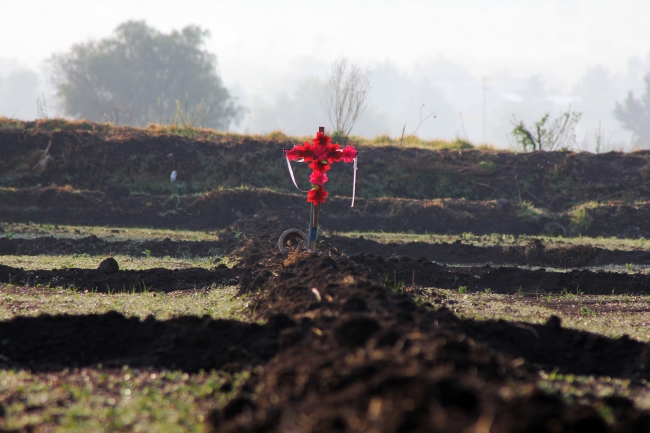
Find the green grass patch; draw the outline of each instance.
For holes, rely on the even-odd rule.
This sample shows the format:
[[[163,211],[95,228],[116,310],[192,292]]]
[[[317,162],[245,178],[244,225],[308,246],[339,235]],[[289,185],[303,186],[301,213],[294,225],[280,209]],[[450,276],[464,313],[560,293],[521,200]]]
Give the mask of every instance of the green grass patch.
[[[532,222],[536,222],[544,218],[548,218],[550,214],[547,210],[535,207],[533,203],[529,201],[524,201],[518,206],[517,213],[518,217],[525,221]]]
[[[224,406],[236,393],[248,376],[249,372],[230,375],[220,372],[203,372],[196,374],[189,374],[177,371],[158,371],[151,369],[114,369],[88,368],[49,373],[36,373],[6,370],[0,372],[0,403],[5,410],[3,429],[15,431],[60,431],[93,432],[116,431],[151,432],[203,432],[203,422],[209,410]],[[226,383],[228,391],[220,391]]]
[[[590,225],[594,222],[594,217],[588,212],[592,209],[598,209],[599,203],[591,201],[574,207],[568,213],[570,217],[571,225],[571,230],[574,232],[578,232],[583,231],[588,229]]]
[[[237,296],[237,289],[233,287],[213,286],[202,290],[180,291],[168,293],[121,293],[109,294],[90,292],[81,292],[69,289],[57,288],[30,287],[0,284],[0,320],[8,320],[17,316],[37,316],[44,313],[53,315],[62,314],[78,315],[101,314],[111,311],[116,311],[128,317],[138,317],[142,320],[151,314],[160,320],[187,315],[201,316],[208,315],[217,318],[224,318],[246,320],[249,302],[245,297]]]
[[[600,398],[614,396],[619,396],[628,398],[634,402],[636,407],[640,409],[646,410],[650,409],[650,389],[647,385],[644,379],[641,383],[647,386],[630,386],[632,381],[629,379],[621,379],[598,376],[578,376],[570,374],[563,375],[553,371],[549,372],[541,371],[539,375],[539,379],[537,383],[538,388],[550,394],[556,393],[584,404],[591,404],[593,401],[593,397]],[[603,413],[605,420],[612,415],[607,413]]]

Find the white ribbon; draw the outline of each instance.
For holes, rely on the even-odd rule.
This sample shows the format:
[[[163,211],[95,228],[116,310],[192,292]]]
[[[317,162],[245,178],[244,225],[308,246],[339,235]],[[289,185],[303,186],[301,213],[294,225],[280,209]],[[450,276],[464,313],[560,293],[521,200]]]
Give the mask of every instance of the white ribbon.
[[[353,173],[353,177],[352,198],[351,207],[355,207],[354,206],[356,191],[356,178],[358,167],[357,165],[358,157],[354,157]],[[292,181],[294,185],[299,191],[304,192],[310,192],[307,190],[303,190],[298,187],[292,167],[289,159],[285,154],[285,157],[290,175]],[[297,161],[300,162],[302,161]]]
[[[351,207],[354,207],[355,196],[356,188],[356,181],[357,167],[357,163],[358,157],[355,157],[354,161],[353,170],[353,179],[352,198]]]
[[[294,185],[299,191],[307,193],[308,191],[300,189],[297,184],[291,164],[289,158],[288,158],[285,153],[285,156],[289,171],[291,179]]]

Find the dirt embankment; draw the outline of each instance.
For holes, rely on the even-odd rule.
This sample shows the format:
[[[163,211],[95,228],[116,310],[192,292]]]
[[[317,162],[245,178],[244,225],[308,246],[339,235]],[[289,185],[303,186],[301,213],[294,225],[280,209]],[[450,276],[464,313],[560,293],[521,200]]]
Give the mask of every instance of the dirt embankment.
[[[116,196],[99,192],[86,192],[57,187],[0,190],[0,221],[50,224],[122,227],[142,227],[203,230],[220,230],[230,227],[243,217],[265,215],[271,218],[284,218],[289,226],[277,225],[278,235],[287,228],[302,228],[308,224],[309,208],[304,195],[279,193],[262,190],[220,190],[197,196],[134,195]],[[323,207],[320,218],[321,227],[330,231],[374,231],[455,234],[470,233],[481,235],[496,233],[507,234],[556,234],[598,236],[615,236],[623,238],[650,237],[650,203],[626,204],[621,202],[604,204],[584,209],[582,220],[575,220],[574,211],[533,217],[522,214],[522,209],[514,204],[502,205],[496,201],[471,201],[460,199],[414,200],[408,199],[358,199],[352,209],[348,198],[331,197]]]
[[[271,326],[263,326],[231,320],[215,319],[208,317],[184,316],[168,320],[157,320],[152,315],[142,320],[135,318],[127,318],[115,311],[104,314],[19,317],[0,323],[0,335],[5,343],[0,350],[0,368],[20,368],[38,371],[55,371],[67,368],[88,367],[120,368],[124,366],[176,369],[192,372],[210,369],[222,369],[228,371],[237,371],[245,367],[269,361],[277,352],[277,341],[279,330]]]
[[[47,132],[33,129],[0,131],[0,186],[17,187],[70,185],[79,190],[103,191],[118,187],[118,193],[180,194],[199,193],[218,188],[231,188],[243,185],[289,192],[293,191],[281,150],[297,143],[262,140],[251,137],[221,136],[193,139],[176,135],[164,135],[123,128],[112,134],[88,130]],[[557,211],[565,210],[579,202],[619,199],[631,202],[650,198],[649,166],[650,152],[593,154],[566,152],[515,153],[472,150],[461,151],[361,146],[357,194],[364,198],[394,197],[418,199],[457,198],[488,200],[504,197],[517,202],[527,200],[539,207]],[[341,164],[329,172],[328,190],[334,195],[350,195],[351,169],[348,164]],[[308,185],[308,170],[296,164],[299,184]],[[168,179],[175,168],[179,178],[172,184]]]

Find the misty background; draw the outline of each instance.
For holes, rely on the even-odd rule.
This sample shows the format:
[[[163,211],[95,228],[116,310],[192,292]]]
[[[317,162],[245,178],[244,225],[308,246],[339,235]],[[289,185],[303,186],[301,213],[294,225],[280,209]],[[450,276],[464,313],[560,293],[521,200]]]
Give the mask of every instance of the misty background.
[[[0,8],[0,36],[11,45],[0,50],[0,115],[26,120],[63,115],[52,86],[47,59],[70,50],[72,44],[107,38],[121,22],[137,18],[166,33],[194,23],[212,32],[206,50],[216,55],[219,74],[226,88],[245,109],[230,131],[254,134],[280,130],[290,135],[311,135],[320,124],[331,128],[322,100],[332,61],[342,57],[372,73],[369,105],[351,134],[366,136],[412,134],[422,118],[435,111],[436,118],[426,120],[416,132],[421,138],[467,139],[474,143],[490,143],[500,147],[510,147],[513,115],[530,126],[548,112],[553,118],[569,108],[584,113],[576,128],[578,148],[593,151],[596,131],[600,128],[604,150],[629,150],[639,145],[614,116],[616,102],[622,103],[631,90],[637,98],[645,93],[644,77],[650,72],[650,28],[642,17],[650,16],[650,3],[638,1],[607,2],[574,0],[539,2],[522,0],[466,1],[316,1],[305,4],[293,0],[189,1],[181,10],[175,2],[76,1],[68,0],[56,1],[4,1]]]

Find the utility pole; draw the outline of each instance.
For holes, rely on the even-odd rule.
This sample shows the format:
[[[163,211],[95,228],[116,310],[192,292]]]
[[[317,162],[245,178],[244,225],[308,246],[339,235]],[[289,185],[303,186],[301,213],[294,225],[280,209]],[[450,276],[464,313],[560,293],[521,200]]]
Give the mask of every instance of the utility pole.
[[[486,110],[487,104],[487,77],[482,77],[483,85],[483,143],[486,143],[487,117],[486,116],[487,108]]]

